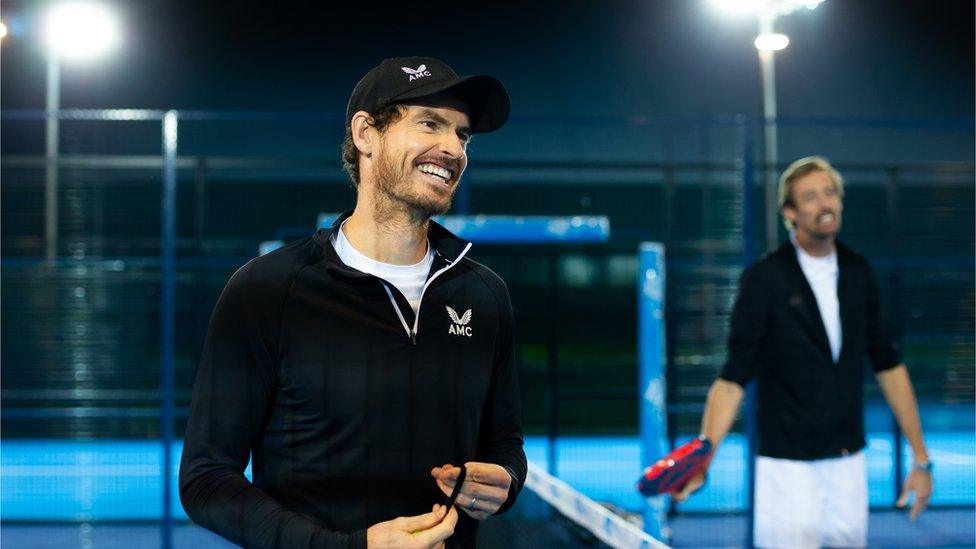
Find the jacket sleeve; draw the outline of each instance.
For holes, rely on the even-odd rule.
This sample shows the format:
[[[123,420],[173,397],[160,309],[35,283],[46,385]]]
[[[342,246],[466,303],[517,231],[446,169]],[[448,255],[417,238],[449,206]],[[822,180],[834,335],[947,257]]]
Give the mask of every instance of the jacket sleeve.
[[[253,450],[258,447],[273,406],[276,382],[271,327],[276,326],[286,280],[266,284],[257,282],[251,262],[235,273],[220,296],[212,316],[195,382],[180,467],[179,482],[180,500],[189,517],[196,523],[235,543],[248,547],[365,547],[365,531],[348,534],[329,531],[304,515],[291,511],[246,479],[244,472]]]
[[[508,291],[501,282],[501,289],[495,292],[499,305],[499,332],[496,342],[493,370],[479,437],[478,460],[499,465],[506,469],[512,477],[508,498],[496,514],[503,513],[513,505],[524,484],[527,473],[527,465],[523,445],[523,434],[521,416],[521,404],[514,348],[514,317]]]
[[[883,371],[897,366],[900,362],[899,352],[889,330],[888,325],[884,318],[883,310],[880,293],[875,276],[869,265],[865,264],[866,275],[868,287],[868,296],[866,326],[867,344],[866,349],[875,372]]]
[[[761,265],[755,265],[746,270],[740,281],[740,288],[733,307],[728,344],[728,357],[720,375],[721,378],[743,386],[757,374],[758,360],[762,342],[766,334],[769,314],[769,290],[762,278]]]

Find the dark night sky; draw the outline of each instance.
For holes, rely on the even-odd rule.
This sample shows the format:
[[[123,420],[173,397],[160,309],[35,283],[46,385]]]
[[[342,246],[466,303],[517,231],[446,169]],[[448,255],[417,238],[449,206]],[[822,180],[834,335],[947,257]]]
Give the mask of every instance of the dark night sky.
[[[230,2],[170,0],[114,1],[125,19],[125,48],[97,65],[65,68],[63,79],[64,108],[153,108],[341,111],[355,80],[384,57],[421,54],[443,58],[460,73],[485,72],[499,77],[511,91],[514,115],[622,115],[637,114],[691,116],[739,113],[758,114],[761,108],[758,63],[752,43],[756,28],[753,20],[730,21],[715,13],[704,0],[565,2],[418,3],[404,2],[393,8],[374,2],[349,2],[324,8],[325,2]],[[974,116],[974,7],[972,1],[829,0],[817,10],[782,18],[776,26],[791,36],[791,46],[777,57],[780,116],[917,117]],[[0,52],[0,102],[3,108],[42,108],[44,97],[44,64],[35,33],[36,18],[46,3],[4,0],[0,15],[12,30]]]

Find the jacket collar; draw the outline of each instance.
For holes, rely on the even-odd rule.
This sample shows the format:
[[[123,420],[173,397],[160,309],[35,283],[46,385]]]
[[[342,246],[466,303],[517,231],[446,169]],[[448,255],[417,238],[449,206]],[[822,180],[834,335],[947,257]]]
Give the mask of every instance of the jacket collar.
[[[799,263],[795,246],[788,240],[771,255],[785,268],[791,290],[790,303],[791,307],[796,307],[808,331],[829,358],[831,354],[829,342],[816,299]],[[840,242],[835,240],[838,268],[838,283],[837,287],[842,330],[842,338],[841,357],[846,352],[848,331],[850,311],[851,295],[849,265],[854,252]]]
[[[780,260],[793,258],[792,259],[799,268],[799,263],[797,259],[797,250],[790,240],[787,240],[775,251],[770,255],[778,256]],[[843,264],[848,263],[855,253],[839,240],[835,240],[835,247],[837,255],[839,269],[843,269]]]
[[[466,251],[470,247],[471,243],[455,235],[435,221],[429,220],[428,239],[435,254],[435,261],[442,261],[447,264],[454,264]],[[322,247],[324,259],[330,263],[344,265],[339,258],[331,244],[331,239],[340,229],[342,223],[352,215],[355,209],[350,209],[339,215],[329,229],[319,229],[316,234],[316,238]]]

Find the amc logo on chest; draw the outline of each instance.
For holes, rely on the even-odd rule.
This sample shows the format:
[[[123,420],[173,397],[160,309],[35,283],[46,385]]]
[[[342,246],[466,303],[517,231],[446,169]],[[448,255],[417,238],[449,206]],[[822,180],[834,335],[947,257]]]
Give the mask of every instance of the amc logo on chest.
[[[457,312],[450,306],[446,306],[447,312],[452,322],[447,333],[454,335],[465,337],[472,337],[472,327],[468,325],[470,323],[472,316],[472,309],[467,309],[464,314],[459,316]]]

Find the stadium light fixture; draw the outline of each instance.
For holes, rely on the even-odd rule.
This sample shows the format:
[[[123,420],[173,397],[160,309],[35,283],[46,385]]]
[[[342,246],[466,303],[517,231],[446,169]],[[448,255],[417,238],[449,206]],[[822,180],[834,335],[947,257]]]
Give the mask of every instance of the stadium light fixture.
[[[810,10],[816,9],[825,0],[708,0],[715,11],[734,16],[757,16],[765,14],[780,16],[788,15],[803,8]]]
[[[0,39],[1,39],[7,36],[8,32],[7,26],[4,23],[0,22]]]
[[[807,8],[808,10],[812,10],[818,7],[825,0],[782,0],[785,4],[789,4]]]
[[[119,27],[116,16],[105,5],[78,1],[53,5],[45,15],[43,32],[49,55],[65,60],[77,61],[97,58],[116,47],[120,41]]]
[[[753,16],[760,11],[765,3],[764,0],[710,0],[710,3],[715,10],[731,16]]]
[[[777,33],[766,33],[760,35],[755,39],[754,44],[757,49],[761,51],[767,51],[771,52],[783,50],[789,45],[789,39],[786,35]]]
[[[47,52],[46,129],[45,208],[45,241],[46,257],[50,260],[56,259],[58,252],[58,197],[60,86],[60,65],[62,61],[73,62],[94,59],[104,55],[118,46],[121,41],[121,33],[116,15],[103,3],[73,0],[52,5],[44,15],[42,36]]]

